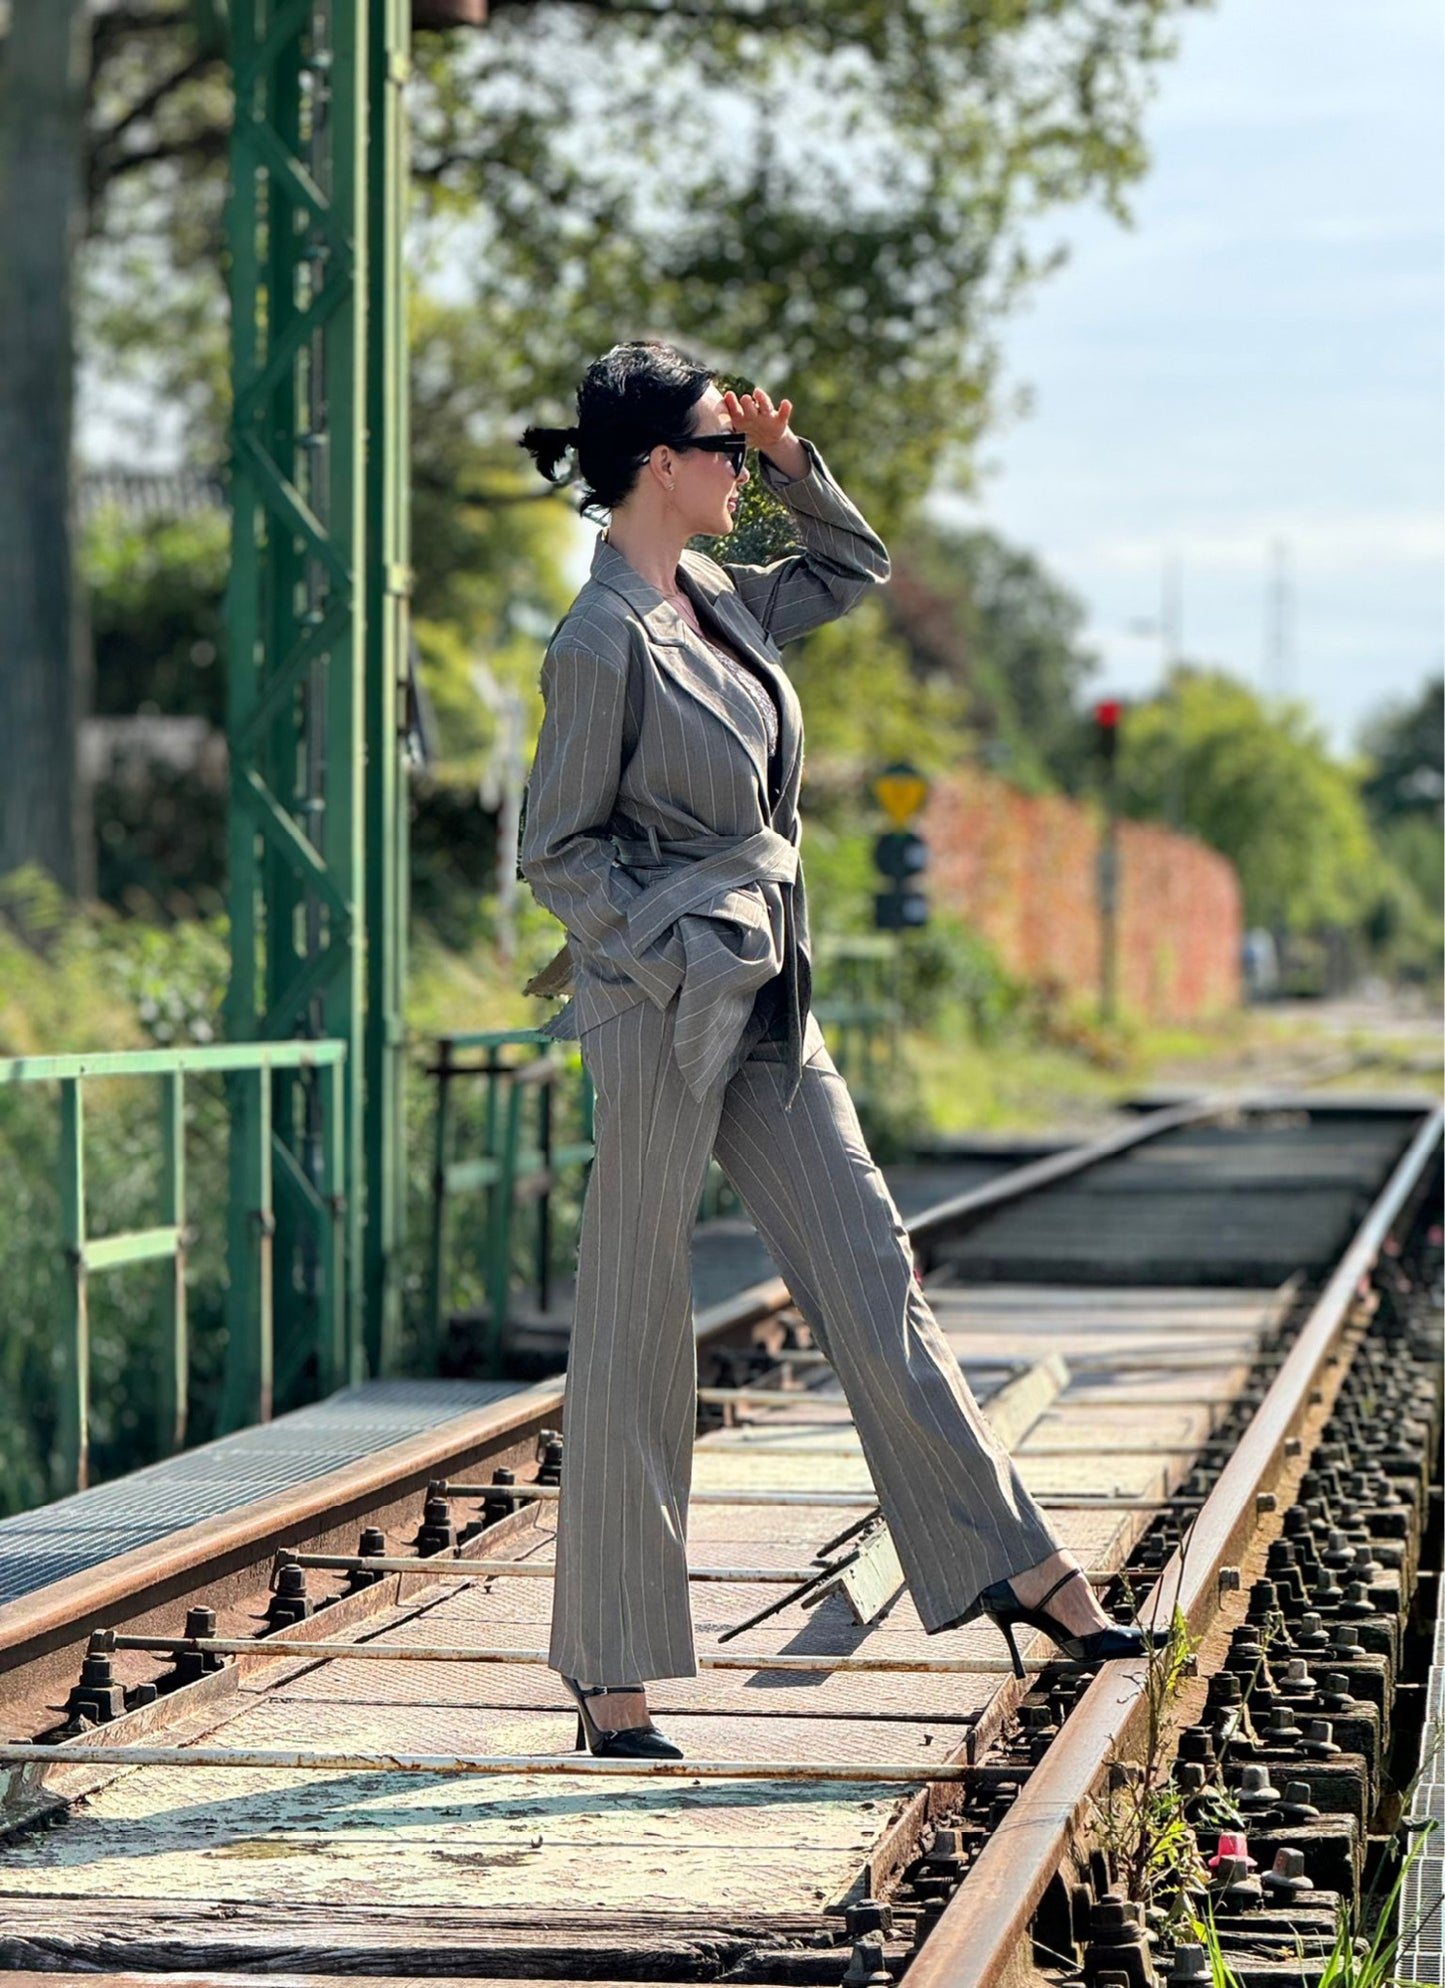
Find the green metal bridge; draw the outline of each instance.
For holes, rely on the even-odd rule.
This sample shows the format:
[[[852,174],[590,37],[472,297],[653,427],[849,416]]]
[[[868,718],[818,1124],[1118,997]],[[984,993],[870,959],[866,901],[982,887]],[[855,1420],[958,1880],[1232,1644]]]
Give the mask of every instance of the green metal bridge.
[[[0,1083],[58,1082],[68,1289],[60,1457],[65,1481],[87,1481],[87,1276],[104,1268],[168,1257],[176,1267],[164,1313],[164,1448],[183,1443],[186,1390],[184,1092],[188,1075],[225,1072],[230,1120],[226,1424],[268,1416],[276,1339],[307,1348],[322,1384],[387,1370],[396,1358],[403,1207],[402,1109],[407,857],[403,762],[409,573],[408,424],[403,238],[407,174],[406,88],[413,28],[484,19],[473,0],[192,0],[200,34],[229,55],[236,96],[226,250],[232,315],[233,439],[230,480],[234,554],[228,591],[231,971],[224,1048],[18,1059],[0,1065]],[[164,1161],[163,1223],[149,1230],[95,1241],[85,1234],[85,1081],[121,1075],[158,1081]]]

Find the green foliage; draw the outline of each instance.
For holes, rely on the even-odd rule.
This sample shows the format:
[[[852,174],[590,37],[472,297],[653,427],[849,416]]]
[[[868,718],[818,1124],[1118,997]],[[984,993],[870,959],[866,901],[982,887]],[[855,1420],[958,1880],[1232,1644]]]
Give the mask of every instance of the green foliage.
[[[132,519],[115,506],[104,507],[86,524],[82,552],[82,577],[90,591],[95,658],[95,712],[101,716],[156,712],[202,716],[217,726],[225,724],[223,599],[229,559],[229,518],[221,509],[185,515]]]
[[[206,1042],[216,1033],[227,963],[225,926],[192,923],[160,928],[102,913],[81,914],[38,872],[19,872],[0,882],[0,1055]],[[0,1257],[6,1276],[5,1332],[0,1333],[0,1510],[23,1509],[64,1491],[52,1468],[61,1351],[55,1332],[66,1276],[58,1186],[58,1113],[54,1085],[0,1086]],[[96,1275],[90,1293],[93,1473],[98,1479],[149,1461],[157,1452],[159,1266],[137,1266]],[[193,1353],[192,1426],[198,1438],[211,1434],[224,1352],[223,1298],[224,1210],[227,1193],[225,1114],[219,1079],[187,1081],[187,1169],[194,1234],[188,1262]],[[85,1151],[88,1221],[93,1235],[149,1226],[158,1220],[161,1152],[154,1081],[114,1079],[88,1083]]]
[[[1162,696],[1128,709],[1122,728],[1119,777],[1124,811],[1145,818],[1168,818],[1177,796],[1181,826],[1228,857],[1240,875],[1247,924],[1303,931],[1323,925],[1352,926],[1365,917],[1375,892],[1375,853],[1368,823],[1351,772],[1330,758],[1320,730],[1301,705],[1265,706],[1249,688],[1218,670],[1182,666],[1172,673]]]
[[[1011,1026],[1021,1023],[1027,1015],[1030,998],[1026,986],[1009,972],[988,940],[956,916],[934,909],[926,928],[906,936],[901,945],[900,996],[908,1026],[929,1032],[947,1027],[951,1016],[961,1013],[974,1040],[983,1048],[997,1042]]]
[[[1426,1984],[1407,1980],[1398,1973],[1398,1956],[1406,1931],[1400,1924],[1401,1897],[1409,1870],[1424,1852],[1436,1825],[1429,1822],[1403,1859],[1385,1897],[1369,1899],[1359,1915],[1344,1900],[1340,1903],[1333,1940],[1317,1973],[1318,1988],[1426,1988]],[[1193,1917],[1190,1928],[1208,1957],[1214,1988],[1242,1988],[1241,1976],[1229,1964],[1211,1907],[1206,1900],[1204,1914]],[[1438,1899],[1429,1916],[1440,1911]]]
[[[1120,1764],[1110,1780],[1106,1800],[1097,1817],[1098,1830],[1115,1863],[1126,1896],[1163,1911],[1177,1922],[1187,1911],[1190,1897],[1204,1889],[1208,1879],[1171,1768],[1179,1698],[1184,1679],[1192,1674],[1198,1644],[1176,1604],[1170,1616],[1167,1639],[1161,1647],[1146,1650],[1145,1695],[1146,1718],[1138,1758]]]
[[[1445,822],[1441,822],[1445,785],[1445,679],[1428,682],[1413,704],[1385,711],[1366,730],[1363,741],[1368,763],[1362,791],[1385,863],[1367,930],[1378,957],[1401,978],[1430,983],[1438,982],[1445,939]]]
[[[546,638],[574,591],[566,569],[577,547],[577,528],[569,508],[542,485],[509,434],[498,430],[498,412],[507,405],[509,359],[477,312],[421,294],[413,299],[410,319],[412,398],[413,603],[421,623],[450,624],[496,668],[513,644],[530,662],[521,682],[535,680],[537,640]]]
[[[222,509],[135,519],[109,505],[88,520],[82,548],[82,575],[87,584],[95,649],[95,712],[100,718],[162,716],[196,718],[218,732],[225,723],[223,600],[229,555],[229,521]],[[225,782],[222,755],[202,749],[186,764],[143,750],[139,743],[114,765],[102,768],[94,790],[98,890],[107,903],[182,918],[219,912],[225,865]]]
[[[492,439],[549,398],[565,403],[585,358],[640,328],[661,327],[725,365],[742,357],[767,385],[794,390],[805,425],[827,438],[845,476],[885,518],[911,508],[945,459],[960,471],[997,398],[997,327],[1018,298],[1061,260],[1061,250],[1033,244],[1025,228],[1048,208],[1094,198],[1127,219],[1126,192],[1148,165],[1139,123],[1154,73],[1174,54],[1173,21],[1204,0],[1091,0],[1041,11],[993,0],[964,9],[858,0],[614,9],[604,0],[498,0],[485,32],[419,39],[410,97],[415,180],[422,197],[412,244],[421,288],[460,290],[490,382],[485,414]],[[229,77],[201,46],[181,0],[139,0],[98,27],[91,110],[93,226],[82,328],[88,354],[184,421],[192,460],[221,460],[225,410],[225,315],[218,307]]]
[[[204,1043],[218,1035],[229,954],[225,921],[189,920],[165,926],[74,906],[42,872],[28,870],[0,879],[0,1056]],[[55,1329],[68,1272],[61,1244],[58,1107],[53,1084],[0,1086],[0,1258],[6,1277],[5,1328],[0,1334],[0,1513],[35,1505],[63,1491],[52,1470],[61,1364]],[[539,1005],[522,998],[519,985],[553,948],[555,925],[525,901],[519,919],[519,957],[510,968],[497,962],[486,943],[458,953],[424,931],[418,936],[408,994],[408,1024],[419,1043],[409,1082],[405,1165],[410,1206],[408,1244],[401,1272],[410,1327],[422,1317],[429,1228],[433,1088],[422,1072],[428,1038],[455,1028],[536,1025]],[[157,1454],[159,1265],[99,1273],[91,1283],[93,1474],[97,1481],[148,1462]],[[192,1230],[188,1274],[192,1353],[191,1430],[194,1441],[213,1434],[225,1353],[224,1287],[227,1121],[221,1079],[186,1079],[188,1196]],[[104,1235],[157,1222],[161,1153],[156,1086],[151,1079],[107,1079],[88,1082],[85,1154],[90,1231]],[[576,1180],[570,1178],[553,1208],[558,1252],[575,1236]],[[458,1217],[462,1296],[475,1289],[475,1275],[463,1267],[481,1204],[473,1199]]]
[[[931,778],[947,771],[971,752],[966,692],[943,677],[921,679],[912,671],[904,644],[889,631],[884,604],[870,595],[845,618],[827,624],[784,654],[788,669],[805,710],[807,734],[806,792],[811,806],[846,790],[850,813],[856,814],[862,784],[891,760],[906,759]]]
[[[1440,829],[1445,798],[1445,678],[1437,677],[1429,681],[1413,703],[1389,708],[1367,725],[1362,744],[1371,765],[1363,785],[1364,798],[1373,820],[1384,825],[1404,820],[1421,821]]]
[[[893,549],[894,572],[887,599],[889,623],[907,646],[914,671],[923,680],[940,678],[963,689],[985,760],[1019,786],[1037,789],[1052,784],[1076,790],[1088,766],[1091,739],[1081,707],[1082,688],[1097,666],[1097,655],[1081,642],[1087,612],[1078,597],[1047,573],[1035,556],[986,530],[958,530],[921,519],[911,522]]]
[[[970,446],[990,410],[996,367],[992,326],[1054,258],[1026,247],[1018,223],[1048,204],[1097,196],[1122,213],[1122,192],[1146,165],[1138,128],[1141,83],[1169,52],[1170,4],[1092,4],[1039,18],[1001,0],[963,11],[916,4],[881,12],[871,0],[796,6],[626,10],[584,4],[493,8],[489,34],[421,48],[427,100],[417,158],[434,231],[460,216],[470,235],[476,300],[511,331],[523,404],[571,391],[580,360],[632,326],[664,326],[723,365],[743,359],[765,385],[796,388],[805,423],[828,440],[847,479],[884,515],[904,510],[931,480],[941,450]],[[541,323],[529,300],[546,297]]]

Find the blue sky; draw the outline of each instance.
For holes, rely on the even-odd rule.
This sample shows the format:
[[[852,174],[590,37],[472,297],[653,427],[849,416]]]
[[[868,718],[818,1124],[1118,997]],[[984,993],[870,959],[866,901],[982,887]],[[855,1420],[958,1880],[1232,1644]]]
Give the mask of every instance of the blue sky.
[[[1135,625],[1160,618],[1165,563],[1175,562],[1184,654],[1308,700],[1342,749],[1380,702],[1409,697],[1442,663],[1442,628],[1442,13],[1435,0],[1221,0],[1212,11],[1184,19],[1179,58],[1164,70],[1145,119],[1152,169],[1132,194],[1133,230],[1091,210],[1052,219],[1042,238],[1068,240],[1073,256],[1004,332],[1007,381],[1033,388],[1033,410],[985,445],[979,494],[945,508],[1031,548],[1087,605],[1101,691],[1142,692],[1159,678],[1162,642]],[[1286,670],[1267,661],[1267,600],[1274,542],[1284,540],[1292,606]]]

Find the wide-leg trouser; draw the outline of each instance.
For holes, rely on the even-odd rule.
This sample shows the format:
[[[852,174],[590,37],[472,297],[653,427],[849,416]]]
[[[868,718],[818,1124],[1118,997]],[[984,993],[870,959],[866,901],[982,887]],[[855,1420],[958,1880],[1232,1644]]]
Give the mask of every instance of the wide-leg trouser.
[[[583,1211],[575,1319],[565,1397],[566,1458],[559,1510],[550,1665],[587,1682],[626,1684],[696,1674],[685,1542],[696,1406],[689,1244],[708,1157],[715,1151],[844,1388],[919,1617],[931,1631],[970,1617],[982,1587],[1034,1566],[1059,1543],[981,1414],[915,1277],[903,1222],[863,1139],[851,1098],[816,1029],[794,1105],[787,1111],[777,1047],[763,1042],[700,1103],[685,1087],[673,1056],[672,1011],[643,1001],[583,1034],[581,1048],[596,1091],[595,1157]]]

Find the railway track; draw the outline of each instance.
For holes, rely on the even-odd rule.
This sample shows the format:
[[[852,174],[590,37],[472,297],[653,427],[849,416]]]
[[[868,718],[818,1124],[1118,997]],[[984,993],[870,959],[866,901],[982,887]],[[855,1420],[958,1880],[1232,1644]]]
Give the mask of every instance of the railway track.
[[[1104,1988],[1193,1979],[1202,1962],[1183,1911],[1206,1884],[1222,1939],[1248,1983],[1316,1975],[1334,1900],[1351,1899],[1388,1836],[1420,1718],[1411,1667],[1439,1564],[1427,1476],[1439,1429],[1439,1360],[1429,1296],[1439,1272],[1440,1114],[1419,1101],[1266,1097],[1175,1106],[1093,1146],[1053,1155],[929,1211],[909,1226],[929,1295],[973,1385],[1110,1606],[1182,1625],[1168,1661],[1080,1671],[1037,1640],[1017,1681],[989,1624],[925,1638],[903,1588],[845,1405],[780,1284],[766,1283],[699,1318],[700,1421],[690,1546],[701,1673],[651,1693],[686,1760],[629,1769],[576,1757],[561,1691],[544,1664],[555,1489],[566,1458],[560,1386],[439,1392],[430,1428],[371,1393],[354,1407],[368,1441],[342,1456],[337,1407],[315,1410],[0,1527],[0,1970],[536,1981],[989,1984],[1034,1976]],[[1175,1817],[1183,1893],[1162,1878],[1148,1817]]]

